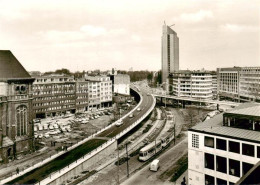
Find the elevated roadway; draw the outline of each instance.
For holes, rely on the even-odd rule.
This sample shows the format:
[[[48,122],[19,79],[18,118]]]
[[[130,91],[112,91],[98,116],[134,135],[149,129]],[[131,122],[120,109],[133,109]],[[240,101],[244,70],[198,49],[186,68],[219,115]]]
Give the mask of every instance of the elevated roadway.
[[[159,98],[166,99],[170,99],[180,101],[193,102],[200,103],[215,104],[224,105],[233,106],[237,106],[241,104],[242,103],[234,102],[225,101],[211,100],[198,99],[186,97],[180,97],[168,95],[165,95],[153,94],[154,97]]]

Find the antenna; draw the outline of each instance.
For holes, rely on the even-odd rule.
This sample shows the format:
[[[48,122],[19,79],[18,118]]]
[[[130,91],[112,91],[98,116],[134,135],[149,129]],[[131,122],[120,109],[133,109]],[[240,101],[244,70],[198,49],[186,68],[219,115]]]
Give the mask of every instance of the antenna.
[[[164,21],[164,25],[166,25],[165,20]]]

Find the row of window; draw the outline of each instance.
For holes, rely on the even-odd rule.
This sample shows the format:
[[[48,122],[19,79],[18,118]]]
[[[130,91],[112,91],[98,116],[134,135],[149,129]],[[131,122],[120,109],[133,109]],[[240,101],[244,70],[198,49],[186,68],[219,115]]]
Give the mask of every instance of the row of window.
[[[52,105],[61,104],[74,102],[76,100],[62,100],[60,101],[54,101],[42,103],[35,103],[32,105],[36,107],[37,106],[43,106]]]
[[[228,141],[228,151],[231,152],[241,154],[241,150],[242,152],[242,154],[248,156],[255,157],[255,146],[250,144],[242,143],[242,149],[240,149],[240,143],[238,142],[232,141]],[[204,146],[214,148],[221,150],[227,151],[227,140],[216,138],[216,148],[215,145],[215,139],[212,137],[205,136],[204,141]],[[260,146],[257,146],[257,157],[260,158]]]
[[[205,185],[216,185],[214,184],[221,185],[228,185],[226,180],[218,178],[216,178],[216,184],[215,181],[215,177],[205,174]],[[229,181],[229,185],[233,185],[236,183],[230,182]]]
[[[204,158],[205,164],[205,168],[217,171],[223,173],[238,177],[240,177],[246,174],[254,165],[249,163],[243,162],[238,161],[233,159],[228,159],[224,157],[218,156],[217,155],[215,156],[211,154],[207,153],[206,152]],[[240,165],[242,165],[242,174],[240,174]]]

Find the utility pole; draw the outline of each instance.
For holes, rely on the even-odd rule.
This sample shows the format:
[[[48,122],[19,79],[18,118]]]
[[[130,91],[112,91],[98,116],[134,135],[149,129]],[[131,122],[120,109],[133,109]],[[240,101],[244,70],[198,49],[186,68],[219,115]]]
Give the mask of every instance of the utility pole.
[[[129,176],[129,167],[128,158],[129,160],[128,155],[128,147],[127,149],[128,141],[125,146],[126,146],[126,150],[127,160],[127,179]]]
[[[156,153],[156,137],[155,139],[155,155]]]
[[[118,141],[119,140],[115,140],[117,141],[117,145],[118,157],[117,171],[117,184],[120,185],[119,176],[119,151],[118,144],[119,146]]]
[[[176,124],[174,122],[174,144],[175,146],[176,134]]]

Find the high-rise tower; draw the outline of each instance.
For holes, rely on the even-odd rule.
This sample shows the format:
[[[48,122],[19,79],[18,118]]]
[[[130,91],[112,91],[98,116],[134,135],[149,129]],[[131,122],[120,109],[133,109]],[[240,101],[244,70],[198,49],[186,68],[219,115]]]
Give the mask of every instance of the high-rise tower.
[[[170,28],[171,27],[166,25],[166,24],[163,25],[162,44],[162,54],[161,52],[162,60],[162,83],[166,82],[167,76],[168,78],[169,73],[180,70],[179,69],[179,39],[176,32]]]

